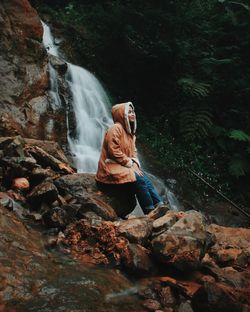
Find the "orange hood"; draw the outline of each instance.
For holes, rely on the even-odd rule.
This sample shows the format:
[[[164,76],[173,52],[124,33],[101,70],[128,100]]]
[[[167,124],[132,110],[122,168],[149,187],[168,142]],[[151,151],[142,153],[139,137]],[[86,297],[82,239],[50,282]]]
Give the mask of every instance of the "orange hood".
[[[112,108],[112,115],[114,123],[120,123],[126,131],[127,133],[131,134],[135,134],[137,125],[136,120],[137,119],[135,119],[133,132],[132,132],[129,121],[128,116],[129,107],[131,107],[134,109],[132,102],[126,102],[128,103],[123,103],[114,105]]]

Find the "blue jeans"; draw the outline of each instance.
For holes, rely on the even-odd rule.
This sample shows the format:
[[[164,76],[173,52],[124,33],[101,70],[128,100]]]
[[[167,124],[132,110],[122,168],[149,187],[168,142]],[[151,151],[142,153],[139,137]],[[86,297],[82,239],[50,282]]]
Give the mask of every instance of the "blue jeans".
[[[163,202],[162,198],[160,196],[156,190],[152,183],[146,175],[141,176],[136,173],[136,180],[135,184],[136,194],[138,201],[142,209],[145,214],[149,213],[156,205]]]

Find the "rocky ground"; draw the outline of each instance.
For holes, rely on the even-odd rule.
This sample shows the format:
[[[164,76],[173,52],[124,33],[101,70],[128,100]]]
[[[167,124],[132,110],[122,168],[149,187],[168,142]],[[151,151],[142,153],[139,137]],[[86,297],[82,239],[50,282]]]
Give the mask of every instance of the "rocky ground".
[[[142,311],[249,311],[250,285],[249,273],[250,233],[249,228],[232,228],[209,223],[201,213],[193,210],[176,212],[169,210],[164,213],[157,212],[147,216],[124,219],[119,218],[116,212],[126,207],[126,203],[105,195],[97,188],[92,174],[77,174],[69,164],[63,152],[55,142],[29,139],[18,136],[15,137],[0,137],[0,176],[1,182],[0,205],[1,210],[0,223],[3,224],[7,214],[9,218],[14,218],[24,224],[35,224],[46,230],[46,247],[57,249],[73,258],[77,262],[89,266],[101,266],[119,268],[142,285],[136,292],[141,299]],[[19,287],[11,281],[11,277],[5,269],[4,261],[0,261],[1,265],[1,280],[0,297],[5,305],[14,294],[9,292],[9,284],[12,288]],[[10,240],[13,229],[1,228],[1,235]],[[28,237],[32,244],[32,237]]]

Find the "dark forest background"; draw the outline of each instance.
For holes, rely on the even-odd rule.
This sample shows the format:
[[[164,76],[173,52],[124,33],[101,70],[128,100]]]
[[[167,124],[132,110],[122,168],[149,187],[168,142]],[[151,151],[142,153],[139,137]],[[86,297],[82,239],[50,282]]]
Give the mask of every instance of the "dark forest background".
[[[204,0],[177,0],[173,1],[161,0],[88,0],[52,0],[43,1],[33,0],[32,3],[43,17],[66,39],[62,44],[69,58],[74,62],[94,72],[110,92],[114,103],[131,100],[135,104],[139,121],[138,141],[145,146],[145,149],[159,165],[162,171],[175,175],[181,174],[192,182],[200,185],[201,190],[206,187],[192,175],[191,170],[197,173],[222,192],[241,205],[248,206],[250,198],[250,44],[250,7],[248,1]]]

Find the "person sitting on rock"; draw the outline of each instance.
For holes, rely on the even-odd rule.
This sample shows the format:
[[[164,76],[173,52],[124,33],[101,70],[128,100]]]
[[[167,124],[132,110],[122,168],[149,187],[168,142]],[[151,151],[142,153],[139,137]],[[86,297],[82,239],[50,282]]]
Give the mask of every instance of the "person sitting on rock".
[[[119,194],[127,200],[132,196],[136,195],[139,203],[144,213],[147,214],[153,210],[157,206],[163,205],[163,201],[158,193],[149,179],[141,169],[137,154],[135,142],[135,135],[137,123],[133,104],[130,102],[118,104],[112,107],[112,115],[114,123],[107,131],[104,138],[102,149],[98,165],[98,169],[96,175],[96,180],[100,189],[111,194]]]

